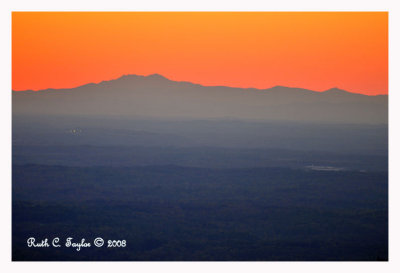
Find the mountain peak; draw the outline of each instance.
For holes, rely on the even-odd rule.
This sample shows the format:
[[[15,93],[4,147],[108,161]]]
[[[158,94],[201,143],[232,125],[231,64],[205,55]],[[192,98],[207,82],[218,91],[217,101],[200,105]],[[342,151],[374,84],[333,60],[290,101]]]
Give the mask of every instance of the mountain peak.
[[[160,74],[154,73],[156,74],[151,74],[147,76],[146,77],[154,79],[165,80],[170,80],[168,79],[162,75]]]
[[[325,93],[351,93],[347,91],[336,87],[334,87],[329,89],[325,91],[323,92]]]
[[[165,80],[169,81],[169,79],[168,79],[162,75],[155,73],[157,74],[150,74],[146,76],[133,74],[126,74],[121,76],[121,77],[117,79],[115,80],[126,79],[145,79],[143,78],[154,80]]]

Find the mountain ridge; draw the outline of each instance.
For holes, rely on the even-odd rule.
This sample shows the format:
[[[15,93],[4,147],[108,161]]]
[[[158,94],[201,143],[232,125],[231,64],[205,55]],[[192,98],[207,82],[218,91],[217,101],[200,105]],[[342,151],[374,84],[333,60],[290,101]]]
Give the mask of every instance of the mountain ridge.
[[[215,119],[235,119],[277,121],[298,121],[330,123],[387,123],[388,95],[372,96],[349,92],[336,88],[332,88],[323,92],[319,92],[306,89],[277,86],[267,89],[243,88],[219,86],[204,86],[187,82],[172,81],[158,74],[154,74],[149,76],[125,75],[115,80],[105,81],[96,84],[92,83],[69,89],[49,89],[38,91],[16,91],[12,92],[13,114],[46,115],[110,116],[145,117],[154,118]]]
[[[278,85],[267,88],[243,87],[239,87],[220,85],[205,85],[188,81],[178,81],[172,80],[158,73],[146,75],[130,74],[124,74],[119,77],[114,79],[101,81],[97,83],[93,82],[69,88],[50,88],[35,90],[31,89],[21,90],[12,90],[12,92],[32,92],[53,91],[57,91],[74,89],[81,88],[87,86],[92,86],[99,85],[107,83],[113,83],[117,81],[123,80],[136,79],[151,79],[159,81],[164,81],[174,83],[182,83],[189,84],[197,86],[206,87],[220,87],[236,89],[251,90],[266,91],[270,91],[282,88],[288,89],[292,89],[308,91],[316,93],[331,93],[339,91],[344,92],[350,94],[354,94],[366,96],[370,97],[383,96],[388,96],[388,94],[382,94],[370,95],[354,92],[349,91],[335,87],[330,88],[322,91],[318,91],[300,87],[293,87]]]

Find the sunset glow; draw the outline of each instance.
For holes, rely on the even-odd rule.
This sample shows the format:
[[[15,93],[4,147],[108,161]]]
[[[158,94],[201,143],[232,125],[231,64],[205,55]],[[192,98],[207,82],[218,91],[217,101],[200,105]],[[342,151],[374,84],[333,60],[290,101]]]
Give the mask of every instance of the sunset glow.
[[[169,12],[14,12],[12,16],[12,90],[37,90],[49,88],[70,88],[88,83],[114,79],[126,74],[146,75],[156,73],[177,81],[188,81],[205,85],[220,85],[238,87],[268,88],[278,85],[323,91],[333,87],[370,95],[388,93],[388,12],[263,12],[251,13],[189,12],[185,13]]]

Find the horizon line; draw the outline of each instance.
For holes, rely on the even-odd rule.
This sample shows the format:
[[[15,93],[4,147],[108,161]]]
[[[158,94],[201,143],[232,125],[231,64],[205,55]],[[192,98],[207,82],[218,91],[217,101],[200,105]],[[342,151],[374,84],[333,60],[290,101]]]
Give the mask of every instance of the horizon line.
[[[172,80],[161,74],[157,73],[152,73],[147,75],[133,74],[123,74],[119,77],[108,80],[103,80],[99,82],[91,82],[79,85],[74,87],[54,88],[37,89],[37,90],[32,89],[16,90],[12,89],[11,92],[36,92],[52,90],[57,90],[74,89],[89,85],[98,85],[105,82],[109,82],[116,81],[124,77],[134,76],[138,77],[142,77],[149,78],[147,77],[157,76],[169,81],[179,83],[189,83],[194,85],[198,85],[204,87],[224,87],[229,88],[246,89],[250,89],[263,91],[272,89],[277,87],[281,87],[293,89],[300,89],[309,91],[317,93],[323,93],[335,89],[343,91],[347,93],[368,96],[388,96],[388,94],[377,94],[371,95],[360,93],[350,91],[340,88],[336,86],[325,90],[319,91],[305,88],[301,87],[293,87],[289,86],[279,85],[272,86],[268,88],[244,87],[231,86],[225,85],[206,85],[192,82],[188,81],[184,81]]]

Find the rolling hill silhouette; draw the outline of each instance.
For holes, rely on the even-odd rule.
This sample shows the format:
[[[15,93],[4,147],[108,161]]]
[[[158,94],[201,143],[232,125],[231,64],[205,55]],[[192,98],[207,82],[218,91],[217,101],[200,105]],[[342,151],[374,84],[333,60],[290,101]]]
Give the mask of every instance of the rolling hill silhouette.
[[[120,116],[136,118],[205,119],[228,119],[270,121],[289,121],[337,123],[388,124],[388,95],[369,96],[349,92],[335,88],[330,89],[324,92],[317,92],[305,89],[277,86],[268,89],[238,88],[219,86],[204,86],[187,82],[176,82],[157,74],[146,76],[126,75],[114,80],[104,81],[97,84],[93,83],[70,89],[49,89],[37,91],[12,91],[13,115],[60,115],[89,117],[94,116]]]

